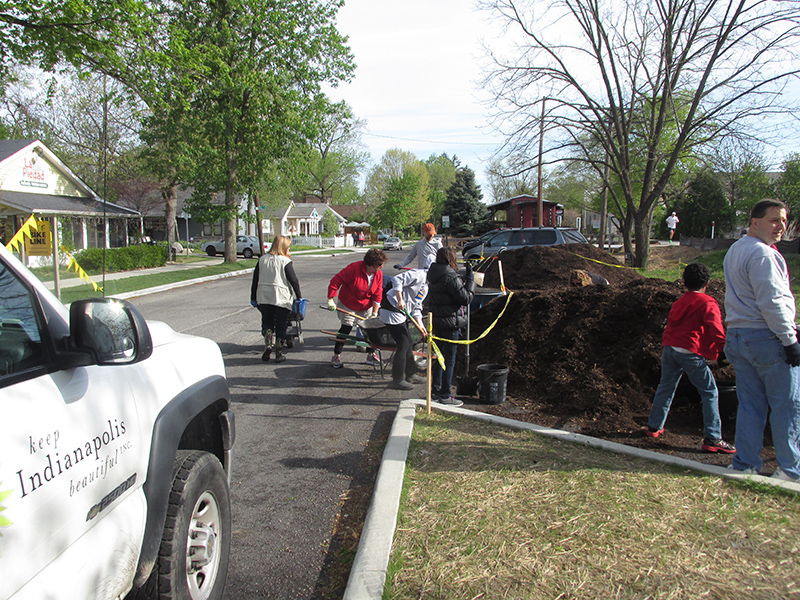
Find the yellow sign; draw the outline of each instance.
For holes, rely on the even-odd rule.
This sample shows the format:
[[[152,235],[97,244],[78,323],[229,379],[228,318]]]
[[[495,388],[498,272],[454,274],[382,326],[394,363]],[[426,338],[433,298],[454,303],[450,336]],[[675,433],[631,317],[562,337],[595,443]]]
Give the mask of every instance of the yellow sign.
[[[48,256],[52,254],[52,244],[51,223],[47,220],[37,220],[36,225],[36,230],[31,230],[25,240],[26,253],[30,256]]]

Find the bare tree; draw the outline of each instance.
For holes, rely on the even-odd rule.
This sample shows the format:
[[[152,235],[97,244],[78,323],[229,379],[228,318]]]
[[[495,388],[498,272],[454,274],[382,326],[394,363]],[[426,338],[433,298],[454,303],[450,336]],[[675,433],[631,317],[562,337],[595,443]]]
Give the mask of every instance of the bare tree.
[[[601,177],[608,166],[608,188],[618,211],[624,215],[625,250],[633,255],[635,266],[646,267],[653,211],[674,172],[688,156],[705,151],[725,138],[769,137],[766,123],[789,112],[792,98],[783,94],[788,83],[798,75],[796,51],[800,22],[800,3],[788,0],[554,0],[486,0],[480,3],[506,26],[504,39],[519,42],[510,53],[488,50],[493,65],[487,77],[487,88],[493,92],[494,124],[506,137],[505,153],[536,156],[542,126],[547,140],[545,156],[559,155],[590,164]]]

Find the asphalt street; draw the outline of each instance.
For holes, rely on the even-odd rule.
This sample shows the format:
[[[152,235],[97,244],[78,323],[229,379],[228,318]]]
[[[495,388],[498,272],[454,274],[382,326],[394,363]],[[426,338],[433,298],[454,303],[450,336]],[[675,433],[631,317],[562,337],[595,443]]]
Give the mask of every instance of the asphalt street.
[[[361,464],[364,449],[390,427],[400,400],[411,397],[424,397],[424,384],[409,393],[388,389],[390,378],[382,379],[378,369],[365,364],[366,355],[346,346],[343,356],[345,367],[339,370],[331,368],[332,343],[320,329],[338,329],[338,317],[319,306],[324,305],[329,279],[348,263],[361,259],[361,255],[349,253],[336,256],[295,256],[294,263],[303,296],[309,299],[309,311],[302,325],[305,344],[287,351],[288,360],[282,364],[262,363],[263,340],[260,335],[260,315],[249,303],[251,274],[194,285],[130,299],[149,320],[164,321],[179,332],[215,339],[224,355],[237,425],[232,487],[233,541],[226,597],[237,600],[259,598],[300,600],[318,598],[319,584],[338,511],[350,487],[375,474],[365,472]],[[407,252],[391,252],[386,272],[394,274],[391,265],[399,261]]]

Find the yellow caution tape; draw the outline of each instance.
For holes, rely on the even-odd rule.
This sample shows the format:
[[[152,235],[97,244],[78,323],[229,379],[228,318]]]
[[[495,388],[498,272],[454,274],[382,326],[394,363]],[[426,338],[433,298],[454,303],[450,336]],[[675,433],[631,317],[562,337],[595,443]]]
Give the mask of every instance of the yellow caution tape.
[[[33,213],[25,222],[6,245],[7,249],[15,251],[19,251],[19,247],[24,241],[24,237],[32,238],[31,230],[37,231],[37,224]]]
[[[599,260],[586,257],[573,252],[570,253],[583,259],[607,266],[617,268],[623,268],[637,270],[635,267],[629,267],[626,265],[611,264]]]
[[[431,335],[430,343],[431,347],[440,366],[443,371],[446,371],[445,361],[443,356],[440,350],[434,341]]]
[[[515,293],[510,291],[506,297],[506,302],[503,308],[494,321],[481,335],[471,340],[452,340],[445,338],[441,338],[430,335],[431,339],[456,344],[469,345],[484,338],[496,325],[502,317],[508,306],[511,298]]]
[[[61,252],[67,256],[69,260],[67,270],[73,269],[78,275],[80,279],[91,284],[95,292],[96,291],[102,291],[102,287],[98,286],[80,266],[74,258],[63,245],[61,248]]]

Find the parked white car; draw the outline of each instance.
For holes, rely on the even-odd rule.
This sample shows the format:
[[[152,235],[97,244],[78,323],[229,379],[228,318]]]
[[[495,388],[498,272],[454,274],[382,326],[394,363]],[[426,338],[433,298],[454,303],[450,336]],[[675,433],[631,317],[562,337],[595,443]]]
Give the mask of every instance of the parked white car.
[[[259,249],[259,241],[257,236],[238,235],[236,238],[237,244],[237,254],[242,255],[246,258],[251,258],[255,255],[260,256],[268,251],[269,247],[265,240],[263,249]],[[202,251],[213,257],[219,254],[224,254],[225,250],[225,239],[211,241],[206,243],[201,246]]]
[[[403,250],[403,243],[401,239],[397,237],[389,237],[384,241],[383,248],[385,250]]]

